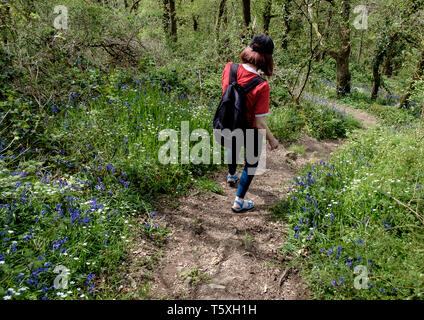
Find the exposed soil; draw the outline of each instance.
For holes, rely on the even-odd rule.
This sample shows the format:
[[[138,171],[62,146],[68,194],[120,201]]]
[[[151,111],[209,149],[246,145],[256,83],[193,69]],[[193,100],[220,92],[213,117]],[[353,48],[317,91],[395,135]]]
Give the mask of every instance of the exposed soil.
[[[161,220],[160,224],[173,232],[168,235],[165,247],[158,251],[151,242],[144,237],[136,240],[135,247],[131,253],[128,274],[129,284],[135,289],[146,280],[150,281],[151,288],[149,299],[239,299],[243,300],[260,299],[286,300],[291,299],[308,299],[308,289],[303,283],[298,270],[288,267],[288,261],[284,261],[279,249],[285,241],[286,231],[284,221],[273,221],[268,208],[286,196],[293,176],[307,162],[326,158],[344,141],[338,140],[317,141],[313,138],[305,136],[296,143],[305,147],[306,156],[286,150],[282,147],[271,152],[267,150],[266,169],[264,174],[255,177],[245,198],[255,202],[255,210],[243,213],[232,213],[231,208],[236,190],[225,185],[226,171],[217,172],[214,179],[221,187],[225,194],[205,193],[194,190],[188,195],[175,200],[166,197],[159,201],[158,217],[166,216],[166,220]],[[346,111],[358,117],[365,126],[375,125],[375,119],[346,107]],[[154,253],[154,265],[150,262]]]

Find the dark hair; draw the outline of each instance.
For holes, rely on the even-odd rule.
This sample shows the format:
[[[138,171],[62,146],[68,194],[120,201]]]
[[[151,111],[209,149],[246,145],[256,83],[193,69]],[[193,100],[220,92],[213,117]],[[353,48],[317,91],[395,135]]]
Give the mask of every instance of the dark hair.
[[[257,52],[252,50],[251,46],[247,46],[242,52],[240,57],[243,63],[249,63],[255,65],[256,67],[264,72],[266,76],[272,76],[274,67],[274,64],[272,54],[265,53],[263,54]]]

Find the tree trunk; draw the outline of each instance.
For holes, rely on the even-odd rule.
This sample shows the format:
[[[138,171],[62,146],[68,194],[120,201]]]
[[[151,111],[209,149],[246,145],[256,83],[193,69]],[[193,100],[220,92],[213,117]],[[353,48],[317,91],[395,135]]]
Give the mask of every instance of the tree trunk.
[[[169,0],[170,7],[169,5],[170,12],[171,28],[171,38],[173,42],[177,42],[177,24],[176,17],[175,4],[175,0]]]
[[[163,0],[163,20],[162,18],[163,27],[165,34],[168,38],[169,35],[170,29],[170,21],[169,4],[169,0]]]
[[[195,14],[193,14],[192,17],[193,25],[193,29],[194,31],[198,31],[198,20],[199,16]],[[193,1],[195,0],[191,0],[191,3],[195,2]]]
[[[363,45],[364,31],[365,30],[361,30],[361,34],[360,45],[357,58],[357,62],[359,65],[361,58]]]
[[[379,88],[381,84],[381,76],[379,70],[380,65],[382,61],[381,54],[379,56],[378,54],[373,63],[373,83],[371,93],[371,99],[375,101],[378,95]]]
[[[221,0],[219,6],[218,12],[218,16],[217,18],[215,27],[216,31],[216,39],[219,40],[219,36],[221,21],[221,19],[224,13],[226,2],[226,0]]]
[[[350,47],[350,43],[346,49],[339,53],[339,55],[336,60],[337,83],[337,93],[340,95],[345,95],[350,93],[351,89],[351,74],[349,68]]]
[[[373,84],[371,92],[371,99],[374,100],[377,98],[380,85],[381,85],[381,78],[380,69],[379,71],[380,66],[383,62],[384,58],[387,54],[387,50],[392,46],[397,37],[397,32],[393,32],[390,36],[387,42],[385,42],[381,41],[378,46],[376,50],[376,54],[373,63]]]
[[[285,30],[283,35],[281,45],[282,49],[287,49],[288,45],[288,41],[287,39],[289,34],[291,30],[290,17],[290,6],[291,0],[286,0],[283,5],[284,6],[283,21],[285,26]]]
[[[340,50],[336,54],[332,54],[333,58],[335,58],[336,62],[337,83],[336,87],[338,95],[345,95],[350,93],[351,89],[351,74],[349,68],[349,61],[351,49],[350,34],[351,34],[350,23],[350,1],[344,0],[342,3],[342,10],[341,37],[342,41]]]
[[[0,26],[0,34],[1,40],[3,44],[7,44],[8,40],[8,26],[10,23],[10,8],[9,4],[3,4],[5,5],[0,5],[0,21],[1,19]]]
[[[408,100],[415,88],[415,82],[423,76],[424,72],[424,49],[423,49],[417,68],[417,70],[414,75],[406,93],[402,96],[399,102],[399,107],[404,106],[402,105],[407,105]]]
[[[193,20],[193,29],[194,31],[198,31],[198,21],[197,16],[193,16],[192,18]]]
[[[394,56],[394,54],[392,50],[392,48],[390,48],[387,55],[385,60],[384,63],[383,73],[388,77],[392,77],[393,73],[393,67],[392,60]]]
[[[272,0],[266,0],[264,9],[263,14],[263,32],[266,34],[268,34],[269,30],[269,28],[272,16],[271,17],[272,4]]]
[[[246,29],[247,28],[249,27],[251,21],[250,4],[250,0],[242,0],[243,14],[243,18]]]

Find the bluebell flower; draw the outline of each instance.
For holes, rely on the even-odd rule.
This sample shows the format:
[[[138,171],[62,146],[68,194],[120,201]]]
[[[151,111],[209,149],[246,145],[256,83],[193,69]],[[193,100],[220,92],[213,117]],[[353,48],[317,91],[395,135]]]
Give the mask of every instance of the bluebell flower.
[[[337,248],[337,253],[336,258],[338,259],[339,258],[341,253],[342,247],[339,245]]]

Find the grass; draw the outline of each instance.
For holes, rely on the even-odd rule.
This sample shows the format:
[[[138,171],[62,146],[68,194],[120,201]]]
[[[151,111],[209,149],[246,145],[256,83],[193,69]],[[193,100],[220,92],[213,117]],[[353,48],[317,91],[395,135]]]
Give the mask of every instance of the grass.
[[[355,90],[354,89],[353,93],[341,99],[342,102],[358,109],[361,109],[370,113],[381,119],[382,123],[391,126],[401,127],[402,126],[408,125],[416,120],[420,115],[420,110],[413,107],[409,109],[401,108],[391,105],[384,105],[376,101],[372,101],[366,96],[362,93]]]
[[[204,192],[210,192],[215,193],[220,195],[224,195],[224,193],[220,185],[215,181],[214,181],[207,177],[199,177],[199,178],[195,180],[194,185],[196,187],[200,190]]]
[[[289,147],[290,152],[291,151],[293,151],[303,156],[304,158],[306,155],[305,147],[302,145],[300,145],[294,144]]]
[[[335,84],[333,82],[324,80],[317,80],[316,85],[315,92],[320,92],[322,96],[324,96],[330,99],[335,99],[351,107],[363,110],[372,114],[381,120],[382,124],[399,127],[407,125],[419,118],[422,111],[421,107],[419,103],[413,102],[409,108],[399,108],[396,106],[400,98],[400,97],[393,94],[389,94],[383,95],[382,90],[375,101],[370,98],[371,89],[363,86],[353,86],[350,94],[343,97],[338,97],[334,89]],[[318,103],[329,103],[329,101],[322,98],[318,98]],[[337,109],[337,104],[334,105]]]
[[[282,107],[272,108],[268,123],[271,130],[278,139],[283,142],[293,142],[297,140],[305,129],[306,123],[309,130],[309,134],[318,140],[344,138],[348,136],[350,132],[361,127],[360,123],[356,119],[342,111],[335,108],[328,104],[321,104],[311,101],[304,100],[302,105],[303,117],[296,107],[289,105]]]
[[[99,94],[84,102],[73,94],[66,105],[52,105],[49,109],[49,116],[43,119],[45,130],[37,142],[46,146],[43,150],[36,147],[20,150],[2,150],[7,141],[2,141],[0,153],[0,190],[1,194],[0,211],[0,296],[4,299],[88,299],[117,298],[115,289],[120,279],[114,275],[125,257],[127,248],[133,236],[134,224],[141,219],[144,223],[138,231],[160,243],[170,231],[162,227],[162,221],[150,203],[160,192],[175,196],[183,193],[192,185],[196,178],[215,166],[197,165],[161,164],[158,159],[158,132],[164,128],[180,130],[181,121],[190,121],[191,128],[203,128],[210,131],[211,112],[209,107],[195,105],[182,94],[175,95],[169,86],[156,80],[151,82],[147,77],[131,79],[121,74],[113,74],[95,89]],[[70,270],[67,288],[54,288],[54,281],[57,276],[53,269],[60,264]],[[217,188],[205,182],[204,187],[219,192]]]
[[[281,250],[282,254],[293,257],[295,265],[301,269],[315,297],[322,299],[422,299],[424,283],[422,262],[424,258],[424,226],[415,213],[424,217],[424,175],[421,168],[424,168],[424,148],[420,140],[424,135],[423,123],[417,123],[406,128],[398,129],[386,127],[375,130],[369,130],[355,138],[333,154],[328,162],[321,161],[306,167],[293,181],[291,192],[287,200],[277,204],[273,211],[276,217],[284,219],[289,223],[289,238]],[[364,266],[368,274],[366,289],[355,289],[354,282],[357,276],[354,272],[356,266]]]
[[[192,269],[187,271],[183,274],[183,280],[189,280],[189,282],[191,285],[195,285],[199,283],[200,282],[207,282],[211,280],[210,276],[209,275],[198,270],[198,267],[196,267]]]
[[[0,296],[4,299],[121,299],[150,296],[148,280],[138,293],[120,294],[118,288],[122,281],[117,271],[126,255],[128,246],[137,231],[160,247],[170,230],[163,226],[163,220],[154,209],[151,203],[160,194],[168,194],[171,198],[184,194],[194,185],[203,191],[224,194],[219,185],[211,181],[206,174],[218,166],[198,164],[162,164],[158,158],[158,134],[163,129],[173,129],[180,134],[182,121],[189,121],[190,127],[211,132],[212,105],[195,104],[180,89],[175,90],[165,81],[145,75],[132,78],[120,72],[104,78],[96,85],[90,86],[90,92],[98,92],[86,99],[83,94],[72,94],[64,105],[50,105],[45,115],[34,117],[38,131],[30,130],[32,125],[23,126],[34,135],[33,144],[25,148],[8,148],[9,142],[3,136],[0,143]],[[293,228],[299,227],[282,251],[292,255],[295,247],[324,248],[328,251],[334,243],[349,243],[346,252],[347,258],[367,254],[367,260],[379,261],[374,270],[383,270],[372,279],[376,287],[383,288],[388,278],[405,268],[412,275],[398,280],[393,286],[397,291],[390,296],[418,296],[413,277],[420,272],[421,251],[415,251],[413,258],[405,258],[412,249],[420,248],[421,231],[409,210],[395,204],[382,196],[363,198],[351,193],[348,198],[342,198],[340,182],[327,177],[331,167],[324,163],[311,169],[320,180],[304,190],[299,185],[293,195],[302,201],[288,201],[275,208],[275,215],[288,219]],[[372,132],[353,142],[334,161],[339,174],[343,175],[344,183],[353,183],[362,177],[345,162],[361,164],[370,177],[375,169],[380,180],[389,179],[401,180],[411,190],[423,181],[416,168],[422,168],[422,156],[417,161],[417,154],[423,150],[413,139],[422,132],[412,125],[398,132],[394,129]],[[306,102],[303,109],[310,133],[318,139],[339,138],[348,136],[349,132],[359,127],[359,123],[345,114],[328,105]],[[282,142],[296,141],[304,131],[305,120],[293,106],[274,108],[268,122],[271,129]],[[348,280],[349,270],[335,268],[324,259],[331,255],[318,252],[311,261],[316,264],[311,274],[319,276],[323,284],[316,285],[318,296],[331,297],[358,296],[330,284],[340,272]],[[328,217],[315,221],[321,225],[309,239],[315,241],[311,247],[304,221],[307,217],[312,222],[309,211],[303,211],[309,201],[306,194],[324,202],[327,198],[347,205],[343,210],[332,213],[337,221],[327,223]],[[395,225],[384,211],[384,218],[391,230],[370,226],[366,223],[377,223],[376,218],[364,223],[364,231],[352,231],[352,225],[364,219],[362,210],[383,210],[389,202],[396,210],[391,215]],[[369,236],[376,241],[370,253],[358,250],[348,242],[342,229],[369,244]],[[67,288],[55,288],[54,282],[58,274],[53,271],[58,266],[65,266],[70,271]],[[422,210],[422,198],[405,198],[406,194],[399,188],[394,190],[402,203],[412,204],[416,210]],[[26,108],[22,113],[17,105],[12,114],[27,117],[30,113]],[[367,191],[371,194],[372,183],[366,179],[365,190],[360,190],[361,195]],[[205,280],[196,269],[190,276],[194,279]],[[370,289],[358,297],[375,297]],[[385,250],[388,246],[399,256],[389,256]],[[292,149],[304,154],[302,147],[294,145]],[[302,218],[303,234],[297,223]],[[391,172],[392,164],[401,171]],[[13,139],[19,140],[22,135],[18,132]],[[22,126],[20,119],[15,126]],[[142,220],[142,226],[134,226]],[[367,168],[366,162],[374,166]],[[156,264],[154,258],[149,264]]]

